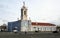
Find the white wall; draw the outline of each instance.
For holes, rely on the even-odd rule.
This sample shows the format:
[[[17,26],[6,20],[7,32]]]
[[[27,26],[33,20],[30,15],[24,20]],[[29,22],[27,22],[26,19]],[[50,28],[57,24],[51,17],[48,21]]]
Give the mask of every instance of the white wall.
[[[39,31],[56,31],[56,26],[37,26],[33,25],[32,27],[31,25],[31,31],[35,31],[36,30],[37,32],[39,27]],[[35,27],[35,28],[34,29],[34,27]]]
[[[28,31],[28,28],[26,27],[21,27],[21,31],[26,32],[24,31]]]

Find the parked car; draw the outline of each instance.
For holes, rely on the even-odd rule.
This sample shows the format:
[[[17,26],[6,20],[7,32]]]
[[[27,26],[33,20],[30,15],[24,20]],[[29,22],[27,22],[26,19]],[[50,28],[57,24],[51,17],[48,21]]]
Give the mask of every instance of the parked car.
[[[17,30],[13,30],[14,33],[17,33],[19,31]]]
[[[58,33],[58,31],[53,31],[53,33]]]

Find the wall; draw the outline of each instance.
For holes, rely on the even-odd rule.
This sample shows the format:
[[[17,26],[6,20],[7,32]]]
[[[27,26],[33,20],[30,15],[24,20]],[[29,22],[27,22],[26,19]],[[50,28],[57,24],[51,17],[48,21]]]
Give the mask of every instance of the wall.
[[[31,26],[31,31],[56,31],[56,26],[33,26],[35,25]]]
[[[17,21],[11,22],[8,22],[8,32],[12,32],[16,26],[17,28],[17,30],[20,31],[21,29],[21,20]]]
[[[25,32],[26,31],[30,31],[31,21],[29,20],[22,20],[21,23],[21,31]]]

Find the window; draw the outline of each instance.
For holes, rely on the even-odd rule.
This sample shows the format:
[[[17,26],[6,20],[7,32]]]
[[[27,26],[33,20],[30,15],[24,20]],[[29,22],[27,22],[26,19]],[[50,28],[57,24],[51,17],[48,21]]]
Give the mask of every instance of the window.
[[[32,27],[34,28],[34,31],[36,31],[36,27]]]
[[[24,11],[24,15],[26,15],[26,11]]]

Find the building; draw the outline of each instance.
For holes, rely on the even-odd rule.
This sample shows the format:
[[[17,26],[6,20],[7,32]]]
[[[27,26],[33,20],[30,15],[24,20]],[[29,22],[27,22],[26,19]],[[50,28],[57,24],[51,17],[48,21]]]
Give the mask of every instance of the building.
[[[32,22],[31,31],[56,31],[56,25],[55,24],[47,23],[42,23],[36,22]]]
[[[13,30],[15,30],[15,27],[17,31],[20,31],[21,27],[20,29],[21,25],[21,20],[17,21],[11,22],[8,22],[8,32],[13,32]]]
[[[28,17],[27,14],[27,9],[25,5],[25,2],[23,2],[23,5],[21,9],[21,20],[20,20],[13,22],[8,22],[8,31],[12,32],[16,26],[18,28],[15,28],[19,31],[23,32],[28,31],[26,32],[31,31],[56,31],[56,25],[55,24],[47,23],[43,23],[35,22],[31,22],[31,20],[28,20],[27,17]]]
[[[2,32],[5,31],[3,32],[7,31],[7,26],[8,25],[4,24],[0,26],[0,31]]]

